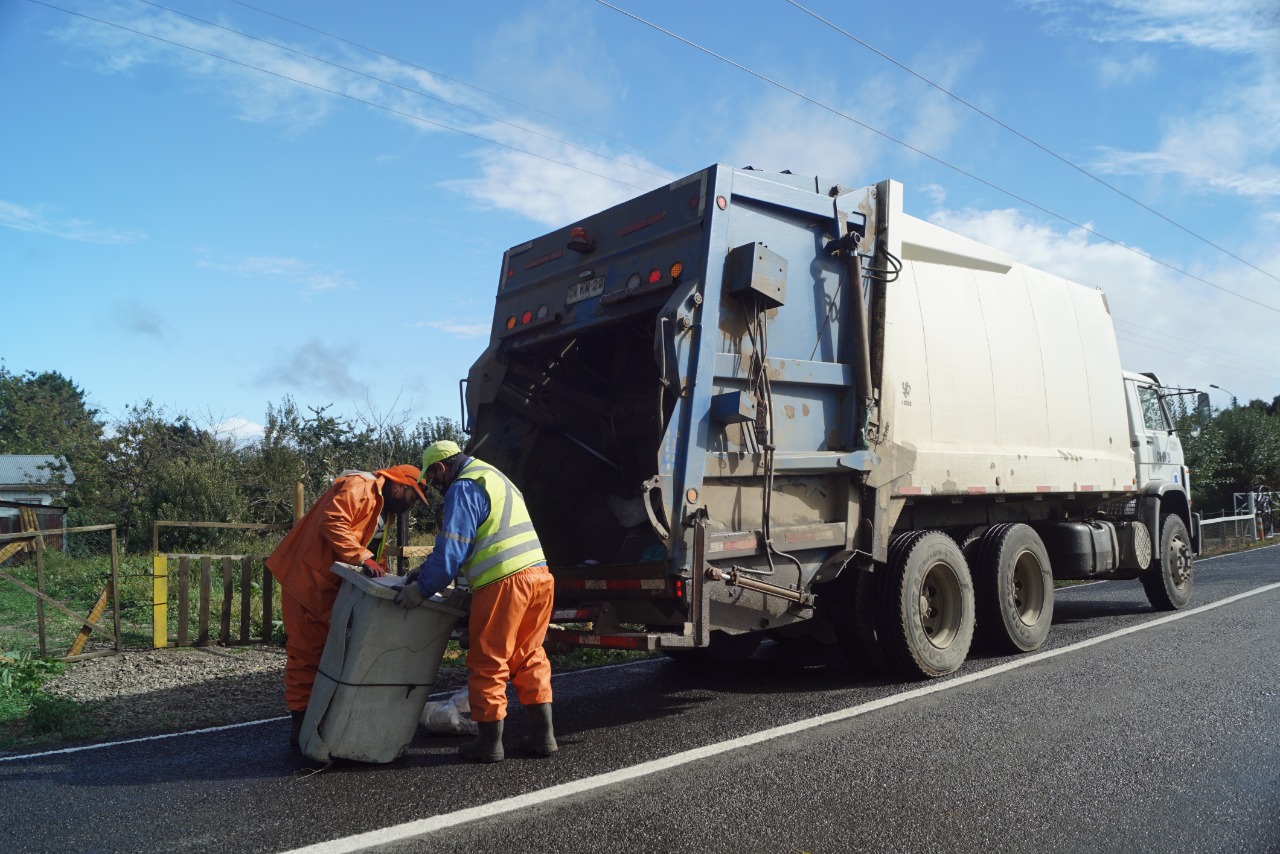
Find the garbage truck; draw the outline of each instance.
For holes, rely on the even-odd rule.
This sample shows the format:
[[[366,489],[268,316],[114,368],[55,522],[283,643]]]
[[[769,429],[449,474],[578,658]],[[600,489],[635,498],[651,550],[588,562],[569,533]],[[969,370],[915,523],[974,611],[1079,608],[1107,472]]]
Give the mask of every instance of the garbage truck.
[[[1178,609],[1189,603],[1199,538],[1182,451],[1166,400],[1171,393],[1152,375],[1123,371],[1106,294],[1021,264],[1005,253],[904,213],[902,184],[891,180],[856,189],[828,179],[715,165],[507,250],[502,260],[490,342],[461,384],[466,450],[503,470],[523,493],[556,582],[556,611],[547,646],[659,650],[674,656],[732,659],[750,655],[761,639],[837,644],[848,658],[906,678],[931,678],[958,670],[975,642],[1016,654],[1043,645],[1052,624],[1055,579],[1139,579],[1155,609]]]

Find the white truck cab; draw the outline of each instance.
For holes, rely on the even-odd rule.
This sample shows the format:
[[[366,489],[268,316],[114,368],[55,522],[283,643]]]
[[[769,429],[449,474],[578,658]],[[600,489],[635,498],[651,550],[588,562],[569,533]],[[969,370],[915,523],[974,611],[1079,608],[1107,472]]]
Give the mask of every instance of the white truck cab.
[[[1142,374],[1125,371],[1124,376],[1125,393],[1130,423],[1131,443],[1134,453],[1137,476],[1137,486],[1139,490],[1154,482],[1177,484],[1189,493],[1183,450],[1162,394],[1159,381],[1153,373]]]

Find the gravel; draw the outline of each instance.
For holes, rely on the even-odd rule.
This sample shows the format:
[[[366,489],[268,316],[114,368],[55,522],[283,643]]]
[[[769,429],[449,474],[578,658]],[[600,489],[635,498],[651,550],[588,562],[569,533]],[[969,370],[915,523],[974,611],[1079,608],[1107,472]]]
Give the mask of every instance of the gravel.
[[[173,732],[282,716],[287,713],[284,703],[284,649],[277,646],[255,645],[240,647],[173,648],[130,652],[76,662],[42,688],[46,694],[84,704],[94,741]],[[464,685],[466,677],[464,666],[446,662],[437,673],[436,690]]]

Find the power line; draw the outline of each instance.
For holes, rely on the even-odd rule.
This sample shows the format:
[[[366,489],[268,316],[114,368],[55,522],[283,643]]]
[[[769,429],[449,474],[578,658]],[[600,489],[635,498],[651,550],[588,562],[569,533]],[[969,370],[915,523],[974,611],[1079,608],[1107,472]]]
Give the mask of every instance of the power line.
[[[890,134],[748,67],[604,0],[594,1],[682,43],[746,73],[886,139],[904,148],[1012,199],[1081,230],[1091,235],[1196,281],[1276,313],[1280,313],[1280,309],[1224,287],[1172,264],[1133,248],[1094,229],[1047,208],[962,168],[895,137]]]
[[[248,63],[128,27],[124,25],[54,5],[43,0],[29,0],[29,2],[71,15],[109,26],[163,43],[304,86],[329,94],[337,96],[419,122],[430,125],[578,171],[641,191],[647,191],[653,188],[633,184],[618,178],[577,166],[472,132],[361,98],[351,94],[335,90]]]
[[[1144,340],[1133,339],[1117,331],[1117,339],[1139,346],[1180,357],[1203,365],[1222,368],[1230,371],[1263,377],[1269,380],[1275,380],[1275,372],[1266,372],[1235,365],[1224,365],[1219,361],[1215,361],[1210,357],[1164,346]]]
[[[238,5],[368,52],[411,68],[463,86],[488,96],[510,103],[568,125],[661,159],[685,169],[695,168],[663,154],[637,145],[619,137],[613,136],[590,127],[448,75],[416,64],[376,49],[253,5],[243,0],[230,0]]]
[[[1228,357],[1243,369],[1275,371],[1274,363],[1242,354],[1179,338],[1178,345],[1184,352],[1189,349],[1208,351],[1205,355],[1212,358],[1212,354],[1218,354],[1217,358]],[[1167,342],[1171,340],[1170,336],[1158,330],[1153,329],[1116,317],[1115,322],[1130,328],[1126,333],[1132,335],[1136,335],[1160,342]]]
[[[1195,232],[1056,152],[965,99],[947,89],[804,6],[794,0],[784,0],[792,6],[824,24],[977,113],[1045,153],[1187,234],[1271,279],[1280,282],[1280,277],[1244,259],[1205,237]]]

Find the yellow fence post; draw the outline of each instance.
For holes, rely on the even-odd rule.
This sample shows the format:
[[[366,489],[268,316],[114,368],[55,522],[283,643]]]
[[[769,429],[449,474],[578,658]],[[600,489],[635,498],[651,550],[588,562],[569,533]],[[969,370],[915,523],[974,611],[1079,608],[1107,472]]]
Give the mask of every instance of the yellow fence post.
[[[153,557],[153,648],[163,648],[168,646],[167,610],[167,559],[166,555],[155,553]]]

